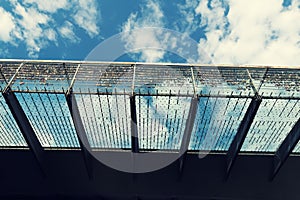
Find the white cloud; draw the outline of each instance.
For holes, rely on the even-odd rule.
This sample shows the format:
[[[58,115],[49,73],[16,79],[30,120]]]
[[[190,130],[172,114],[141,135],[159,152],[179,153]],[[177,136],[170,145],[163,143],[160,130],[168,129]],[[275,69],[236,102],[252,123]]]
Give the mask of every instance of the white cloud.
[[[61,37],[71,40],[74,43],[81,41],[80,40],[75,34],[73,30],[73,26],[74,27],[72,23],[68,21],[67,21],[59,28],[58,32],[59,31]]]
[[[24,0],[23,2],[28,5],[36,4],[35,5],[37,6],[38,10],[51,13],[57,12],[60,9],[65,9],[70,7],[70,2],[67,0],[52,0],[48,1],[42,0]]]
[[[79,0],[79,1],[76,7],[77,9],[76,13],[75,11],[74,19],[78,26],[82,28],[88,33],[90,37],[92,37],[98,34],[99,34],[99,28],[97,25],[97,23],[99,15],[99,11],[97,8],[97,6],[96,1],[92,0]]]
[[[0,31],[0,40],[7,42],[11,40],[11,33],[15,27],[13,16],[8,12],[6,11],[1,7],[0,8],[0,22],[1,26]]]
[[[135,53],[140,53],[139,61],[153,62],[157,62],[163,58],[165,52],[161,50],[166,44],[162,40],[162,34],[154,29],[148,28],[150,29],[142,29],[149,27],[164,27],[163,19],[164,15],[158,2],[154,1],[148,1],[141,9],[140,13],[132,13],[122,27],[123,33],[122,38],[126,43],[126,49]],[[140,16],[137,15],[140,14]]]
[[[0,49],[0,55],[5,56],[6,56],[10,55],[10,51],[9,53],[8,49],[3,48],[2,46]]]
[[[198,4],[198,1],[194,0],[184,0],[186,1],[182,3],[184,4],[178,4],[177,6],[180,14],[174,22],[175,28],[178,31],[183,32],[189,34],[193,32],[197,29],[199,28],[200,20],[199,15],[195,10]]]
[[[44,26],[50,23],[51,19],[45,14],[44,13],[40,13],[36,8],[32,7],[27,8],[16,2],[15,5],[13,12],[18,16],[15,20],[16,20],[18,26],[14,31],[15,37],[17,38],[25,41],[27,47],[28,55],[31,57],[37,58],[38,57],[38,53],[45,43],[43,38],[45,37],[44,33],[42,26]]]
[[[17,46],[23,43],[26,45],[28,56],[32,58],[37,58],[41,49],[48,46],[51,42],[58,46],[58,37],[66,39],[72,42],[79,42],[80,40],[73,30],[77,27],[84,29],[91,38],[99,34],[98,20],[99,16],[99,12],[97,8],[95,0],[87,0],[89,1],[77,0],[72,1],[68,0],[55,0],[51,1],[35,0],[27,0],[21,1],[15,0],[11,0],[10,5],[13,12],[9,12],[0,6],[0,22],[1,26],[0,33],[0,41],[8,43]],[[60,16],[63,18],[56,18],[54,14],[58,12],[65,12]],[[69,20],[64,22],[64,19],[68,19]]]
[[[207,54],[211,55],[214,63],[245,64],[280,65],[299,65],[300,61],[300,32],[300,23],[296,23],[300,18],[300,12],[299,7],[300,1],[293,1],[289,7],[285,8],[282,6],[282,2],[273,0],[263,0],[265,1],[255,0],[251,1],[243,0],[236,1],[234,0],[228,1],[229,11],[225,17],[226,7],[224,2],[217,0],[212,0],[210,4],[208,0],[200,2],[195,11],[201,15],[201,24],[198,26],[206,27],[206,39],[201,39],[199,45]]]
[[[161,61],[166,62],[166,52],[172,53],[172,56],[169,58],[168,63],[174,61],[175,56],[180,57],[187,61],[187,62],[194,63],[199,60],[199,56],[205,61],[209,60],[206,54],[198,55],[197,46],[198,48],[198,42],[189,37],[189,33],[197,29],[197,23],[189,25],[193,22],[193,17],[196,12],[190,12],[188,7],[197,6],[197,1],[196,3],[191,0],[187,0],[187,4],[177,6],[184,11],[180,11],[183,16],[187,15],[188,19],[185,21],[179,20],[175,22],[168,22],[173,25],[175,30],[162,28],[169,25],[165,24],[167,20],[161,7],[159,2],[153,0],[151,1],[147,1],[142,7],[140,12],[132,13],[122,27],[123,35],[122,39],[125,44],[126,51],[137,53],[135,54],[128,54],[137,61],[155,62],[159,62]]]

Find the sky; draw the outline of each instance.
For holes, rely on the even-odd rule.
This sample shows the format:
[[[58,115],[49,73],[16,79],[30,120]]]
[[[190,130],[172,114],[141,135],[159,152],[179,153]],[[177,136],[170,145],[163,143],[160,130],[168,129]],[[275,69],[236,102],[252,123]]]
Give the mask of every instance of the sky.
[[[99,0],[53,0],[49,1],[39,0],[1,0],[0,5],[0,58],[33,59],[49,59],[86,60],[94,49],[98,47],[97,55],[104,55],[113,54],[118,46],[112,45],[113,42],[121,43],[124,48],[113,60],[118,61],[161,62],[193,62],[207,64],[233,64],[238,65],[242,64],[257,65],[300,65],[300,0],[226,0],[183,0],[179,1],[145,0]],[[98,56],[98,61],[112,61],[104,56]]]

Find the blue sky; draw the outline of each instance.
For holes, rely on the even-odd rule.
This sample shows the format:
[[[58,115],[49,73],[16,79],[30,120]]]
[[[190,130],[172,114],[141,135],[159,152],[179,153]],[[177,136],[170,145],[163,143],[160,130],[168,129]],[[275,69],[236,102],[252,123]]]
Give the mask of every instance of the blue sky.
[[[175,38],[169,37],[167,33],[175,31],[195,41],[198,46],[198,50],[192,49],[199,55],[196,62],[202,63],[229,64],[294,65],[299,65],[300,59],[300,1],[296,0],[289,1],[269,0],[230,0],[226,1],[216,0],[183,0],[179,1],[137,0],[105,0],[53,0],[49,1],[39,0],[1,0],[0,5],[0,58],[43,59],[55,59],[84,60],[89,53],[98,45],[109,38],[121,32],[126,31],[122,38],[127,50],[135,49],[134,53],[126,54],[118,58],[119,61],[173,62],[188,62],[190,58],[184,58],[166,50],[183,48],[183,52],[187,48],[185,44],[179,45]],[[161,32],[148,30],[141,32],[135,31],[147,27],[163,28],[170,30]],[[205,54],[209,59],[205,60],[201,54]]]

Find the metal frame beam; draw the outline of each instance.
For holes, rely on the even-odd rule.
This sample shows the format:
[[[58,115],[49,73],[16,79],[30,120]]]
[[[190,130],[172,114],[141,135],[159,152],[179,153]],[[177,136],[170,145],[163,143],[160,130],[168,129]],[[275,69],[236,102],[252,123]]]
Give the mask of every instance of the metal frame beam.
[[[180,150],[179,152],[180,156],[179,161],[179,180],[181,177],[183,172],[185,157],[186,159],[186,154],[188,150],[189,145],[191,136],[193,129],[196,116],[198,107],[198,99],[197,97],[193,97],[191,101],[190,107],[186,124],[183,137],[181,144]]]
[[[76,99],[74,94],[69,90],[68,89],[69,93],[65,95],[66,99],[73,121],[76,131],[77,136],[80,146],[83,155],[84,161],[89,179],[92,180],[93,178],[92,156],[90,153],[91,149],[81,118]]]
[[[93,178],[92,156],[90,153],[91,149],[83,124],[80,114],[75,96],[73,92],[73,86],[76,79],[76,77],[81,66],[79,63],[73,77],[70,83],[69,82],[70,85],[68,89],[65,94],[65,95],[69,110],[71,114],[74,125],[76,130],[76,134],[79,142],[83,157],[88,176],[91,181]]]
[[[300,138],[300,119],[298,119],[298,120],[289,133],[282,143],[278,149],[275,153],[273,161],[273,170],[271,178],[271,180],[273,180],[283,165],[286,161],[289,156],[292,152],[294,148],[297,144]]]
[[[137,120],[136,103],[136,96],[134,91],[135,87],[136,66],[137,65],[134,65],[133,68],[133,73],[131,91],[130,100],[130,104],[131,126],[131,149],[133,153],[138,153],[139,151],[139,146],[138,133]]]
[[[17,75],[20,70],[25,64],[22,62],[18,68],[13,76],[12,76],[7,85],[3,91],[4,92],[8,91],[6,90],[11,90],[11,86],[13,83],[13,82],[15,79]]]
[[[20,129],[22,134],[34,156],[40,169],[43,176],[44,177],[46,177],[44,155],[44,150],[39,141],[27,117],[18,100],[15,94],[11,91],[10,87],[6,87],[5,92],[4,90],[2,94],[10,110]]]
[[[186,154],[189,146],[191,136],[194,125],[195,120],[197,112],[198,106],[198,97],[197,95],[195,79],[194,74],[193,67],[190,68],[191,72],[191,76],[193,85],[193,96],[191,102],[187,120],[185,128],[181,145],[179,153],[180,156],[179,161],[179,174],[178,179],[180,179],[182,175],[184,166],[184,162],[186,158]]]
[[[132,95],[131,97],[130,95],[130,104],[131,122],[131,149],[133,153],[138,153],[139,151],[138,131],[137,124],[136,104],[135,96],[136,95]]]
[[[227,152],[226,161],[227,161],[226,176],[226,180],[229,176],[231,170],[238,154],[242,146],[248,132],[255,117],[259,107],[262,101],[262,98],[257,95],[253,98],[252,98],[251,102],[245,114],[243,119],[240,124],[236,134]]]
[[[30,149],[31,150],[40,169],[43,177],[46,177],[44,155],[44,150],[39,141],[31,125],[29,120],[26,115],[15,94],[11,91],[11,86],[16,78],[17,75],[20,70],[25,64],[23,61],[19,66],[15,73],[8,82],[5,80],[8,83],[2,92],[2,94],[19,128]]]

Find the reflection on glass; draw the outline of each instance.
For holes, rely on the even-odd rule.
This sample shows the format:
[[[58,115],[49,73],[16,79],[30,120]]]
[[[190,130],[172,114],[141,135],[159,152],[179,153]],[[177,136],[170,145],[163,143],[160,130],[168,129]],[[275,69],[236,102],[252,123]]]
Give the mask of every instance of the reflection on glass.
[[[92,65],[82,64],[76,76],[76,80],[73,87],[73,91],[76,93],[82,92],[83,93],[90,93],[88,92],[97,93],[95,92],[105,93],[109,92],[110,93],[114,92],[123,93],[125,92],[130,94],[131,90],[133,77],[133,65],[111,65],[107,64],[97,65]]]
[[[247,135],[241,150],[244,151],[269,152],[275,152],[283,141],[294,125],[300,116],[299,107],[300,109],[300,104],[298,100],[272,99],[263,99],[258,111]]]
[[[264,96],[271,96],[276,97],[281,96],[290,97],[288,96],[300,97],[300,70],[298,69],[278,69],[274,68],[276,69],[268,69],[266,74],[262,85],[259,91],[260,94]]]
[[[19,128],[10,111],[1,93],[0,95],[0,146],[6,146],[10,147],[19,146],[23,146],[21,147],[27,146],[26,142],[21,133]]]
[[[58,64],[41,64],[35,63],[33,64],[27,63],[22,67],[21,67],[16,77],[12,86],[12,90],[17,91],[52,91],[61,92],[66,91],[69,87],[70,82],[76,69],[76,65],[66,65],[62,63]]]
[[[152,149],[179,150],[181,143],[185,127],[191,101],[191,97],[177,97],[179,96],[171,97],[145,96],[138,96],[136,100],[137,108],[137,115],[139,138],[139,144],[141,149]]]
[[[66,101],[65,96],[61,94],[39,93],[16,93],[17,98],[19,101],[37,136],[40,142],[43,147],[79,147],[79,143],[76,134],[75,130],[69,110]]]
[[[199,99],[198,108],[191,139],[189,149],[192,150],[219,151],[224,151],[228,149],[233,139],[237,132],[238,127],[241,121],[242,120],[250,102],[250,99],[244,98],[213,98],[203,97]]]
[[[155,65],[151,66],[143,65],[138,65],[136,66],[134,83],[135,87],[134,91],[139,94],[171,94],[175,95],[184,94],[193,94],[193,88],[191,67],[187,66],[163,66]]]
[[[81,94],[76,95],[76,99],[82,121],[90,144],[92,148],[131,148],[130,116],[129,97],[126,95],[101,95]]]

